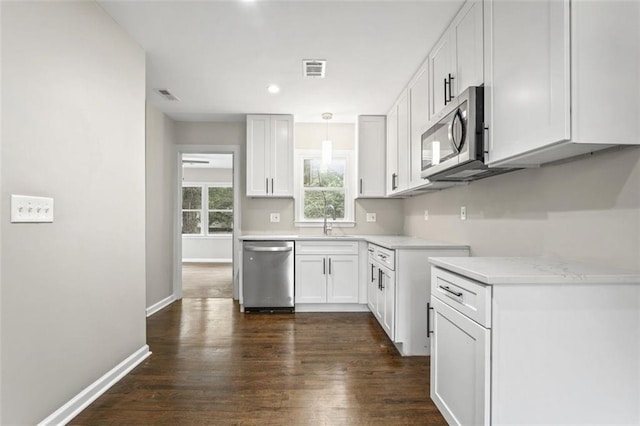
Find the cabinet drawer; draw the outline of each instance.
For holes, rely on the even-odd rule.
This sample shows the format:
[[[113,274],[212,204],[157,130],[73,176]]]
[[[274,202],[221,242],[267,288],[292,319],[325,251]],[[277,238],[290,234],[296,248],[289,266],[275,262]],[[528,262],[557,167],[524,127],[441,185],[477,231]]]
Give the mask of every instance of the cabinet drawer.
[[[392,270],[395,270],[395,250],[384,248],[379,246],[375,246],[375,252],[374,256],[376,260],[383,264]]]
[[[491,328],[491,287],[433,266],[431,272],[432,276],[431,283],[431,294],[446,304],[487,328]]]
[[[295,246],[296,254],[324,254],[328,255],[349,254],[358,254],[358,248],[359,244],[358,241],[327,241],[305,240],[300,241],[296,241]]]

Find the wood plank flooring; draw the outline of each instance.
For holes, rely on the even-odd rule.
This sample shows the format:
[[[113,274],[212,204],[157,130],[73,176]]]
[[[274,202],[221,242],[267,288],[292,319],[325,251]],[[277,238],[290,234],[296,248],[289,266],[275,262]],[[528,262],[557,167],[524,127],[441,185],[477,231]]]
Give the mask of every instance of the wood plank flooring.
[[[96,401],[69,424],[78,425],[154,425],[158,424],[201,425],[443,425],[447,424],[428,397],[429,373],[428,357],[401,357],[370,313],[241,314],[237,303],[229,299],[183,299],[147,319],[147,337],[153,355]]]
[[[233,298],[233,272],[231,263],[190,263],[186,262],[182,264],[182,289],[184,298]]]

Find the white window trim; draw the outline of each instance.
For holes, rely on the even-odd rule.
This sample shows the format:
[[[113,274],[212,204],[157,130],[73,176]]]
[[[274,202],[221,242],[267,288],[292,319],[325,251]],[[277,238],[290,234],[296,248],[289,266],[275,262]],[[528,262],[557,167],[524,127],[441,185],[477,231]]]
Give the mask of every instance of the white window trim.
[[[303,216],[303,187],[302,183],[303,175],[303,160],[312,158],[315,159],[321,157],[321,150],[295,150],[294,155],[294,184],[295,204],[295,221],[294,225],[297,227],[323,227],[324,219],[305,219]],[[346,163],[344,179],[345,184],[344,188],[345,194],[345,218],[335,220],[328,218],[333,227],[355,227],[355,212],[354,185],[353,174],[355,165],[353,162],[353,152],[349,150],[334,150],[332,154],[333,158],[344,159]]]
[[[208,216],[209,212],[221,211],[222,212],[231,212],[233,215],[233,209],[227,210],[216,209],[210,210],[208,208],[208,187],[233,187],[232,183],[228,182],[213,182],[183,181],[182,184],[182,188],[187,187],[201,187],[201,209],[183,209],[180,211],[193,211],[201,213],[201,232],[198,234],[181,234],[183,238],[224,238],[231,237],[233,233],[209,233],[208,228]]]

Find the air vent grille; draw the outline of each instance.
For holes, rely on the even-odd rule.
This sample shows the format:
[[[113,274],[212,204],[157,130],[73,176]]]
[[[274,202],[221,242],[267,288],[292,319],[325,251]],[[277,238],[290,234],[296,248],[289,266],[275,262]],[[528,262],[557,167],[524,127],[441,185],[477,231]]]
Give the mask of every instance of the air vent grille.
[[[167,89],[159,88],[154,89],[154,91],[167,100],[173,101],[177,101],[180,100]]]
[[[326,66],[326,60],[303,60],[303,76],[311,78],[325,78]]]

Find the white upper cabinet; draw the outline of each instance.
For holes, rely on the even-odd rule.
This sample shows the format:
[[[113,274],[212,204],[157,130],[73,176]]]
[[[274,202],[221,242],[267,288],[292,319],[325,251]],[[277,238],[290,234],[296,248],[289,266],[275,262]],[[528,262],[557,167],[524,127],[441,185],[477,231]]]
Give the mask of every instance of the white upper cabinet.
[[[390,195],[397,191],[398,185],[397,181],[398,177],[398,112],[397,105],[395,105],[389,112],[386,119],[387,123],[386,166],[386,191],[387,195]]]
[[[386,160],[386,116],[358,116],[358,179],[357,183],[358,187],[358,198],[384,198],[386,195],[386,182],[385,178]]]
[[[410,106],[410,139],[409,143],[410,147],[409,170],[409,187],[412,188],[423,184],[425,182],[421,178],[421,152],[421,137],[429,118],[429,86],[428,61],[418,71],[409,86]]]
[[[398,168],[397,190],[400,191],[407,189],[409,185],[410,141],[410,111],[408,91],[405,90],[402,95],[398,103]]]
[[[640,2],[545,0],[518,2],[499,0],[485,0],[484,7],[485,78],[485,137],[489,137],[489,166],[532,166],[602,149],[617,144],[640,144],[640,30]]]
[[[405,89],[387,116],[387,195],[393,195],[408,188],[409,180],[409,170],[408,172],[410,154],[409,145],[409,138],[410,134],[409,123],[410,118],[408,90]]]
[[[450,26],[434,47],[428,57],[430,80],[430,119],[440,119],[442,109],[456,96],[470,86],[478,86],[483,84],[483,19],[482,0],[468,0],[457,14]]]
[[[247,115],[247,151],[246,155],[247,181],[247,197],[293,197],[293,115]]]

